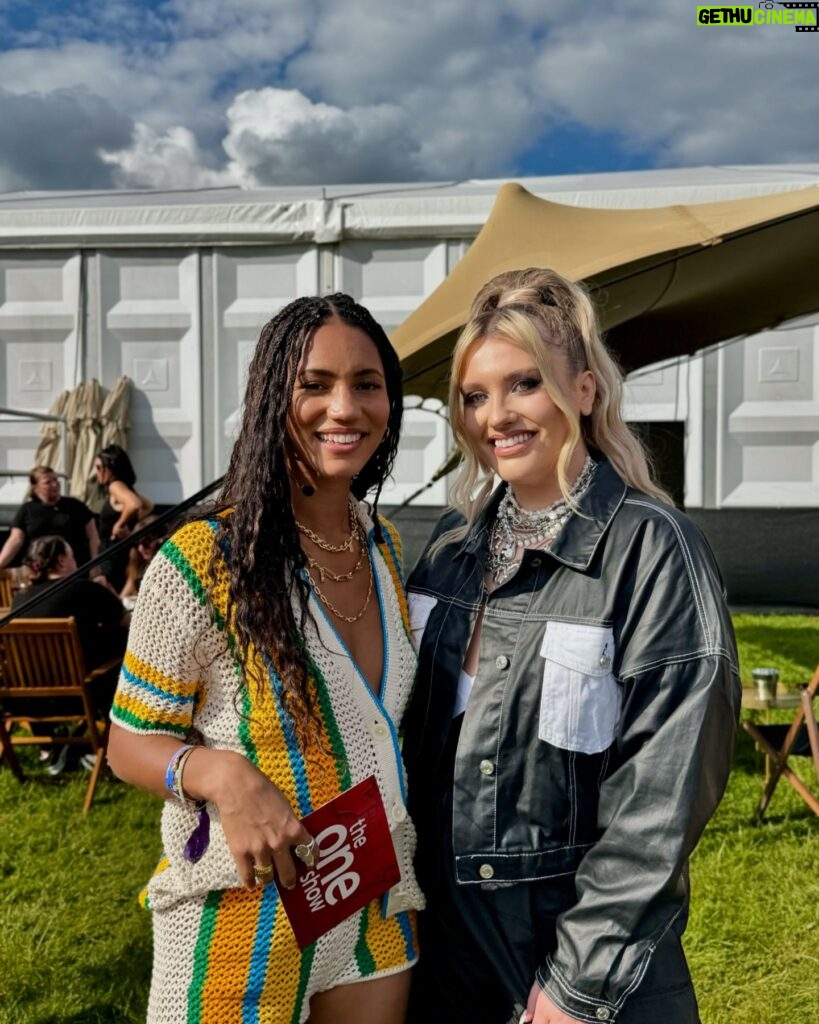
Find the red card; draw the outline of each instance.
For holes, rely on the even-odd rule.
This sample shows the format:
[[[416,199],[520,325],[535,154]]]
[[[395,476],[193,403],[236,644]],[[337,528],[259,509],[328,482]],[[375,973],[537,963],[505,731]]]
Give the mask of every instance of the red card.
[[[383,803],[375,777],[371,776],[304,817],[303,823],[317,844],[316,863],[311,869],[296,859],[298,880],[295,887],[289,890],[277,885],[280,897],[300,948],[305,947],[373,900],[381,896],[400,880],[400,872]]]

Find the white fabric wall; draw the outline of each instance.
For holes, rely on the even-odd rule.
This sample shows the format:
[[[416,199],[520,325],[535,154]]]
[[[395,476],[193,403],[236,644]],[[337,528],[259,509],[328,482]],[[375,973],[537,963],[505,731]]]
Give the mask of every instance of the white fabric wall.
[[[0,198],[0,406],[45,412],[60,392],[91,376],[109,388],[121,373],[134,379],[130,449],[142,489],[159,503],[172,503],[194,492],[224,470],[238,421],[246,367],[261,325],[295,295],[347,290],[369,307],[389,332],[423,301],[457,263],[485,220],[500,181],[453,184],[239,192],[10,196]],[[686,497],[689,507],[813,507],[819,497],[819,369],[817,328],[811,322],[726,345],[706,356],[641,371],[627,387],[626,415],[637,420],[686,422]],[[804,186],[819,176],[819,166],[792,168],[715,168],[526,180],[522,183],[541,196],[582,205],[636,207],[757,195]],[[395,482],[384,499],[396,504],[420,487],[445,459],[450,441],[444,419],[433,410],[408,411]],[[0,468],[29,470],[40,433],[37,424],[0,422]],[[0,504],[16,504],[23,496],[25,482],[0,476]],[[444,505],[447,486],[441,481],[417,500],[422,504]]]

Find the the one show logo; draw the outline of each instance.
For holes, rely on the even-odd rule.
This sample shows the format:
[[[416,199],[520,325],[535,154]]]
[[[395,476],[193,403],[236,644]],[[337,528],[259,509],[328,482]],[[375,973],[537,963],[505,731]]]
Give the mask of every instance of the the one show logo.
[[[393,840],[377,780],[372,775],[310,813],[303,820],[306,830],[313,836],[317,848],[315,862],[310,866],[296,861],[297,883],[291,890],[277,884],[279,895],[300,948],[304,948],[373,900],[380,900],[402,880]],[[404,894],[398,890],[395,898],[400,901]],[[388,914],[405,908],[396,906]],[[389,896],[384,904],[385,911],[389,903]]]
[[[348,830],[341,824],[331,825],[315,837],[320,854],[316,867],[301,876],[299,880],[312,914],[324,908],[325,902],[331,906],[353,895],[359,887],[361,875],[353,869],[355,850],[365,845],[367,821],[360,817]]]

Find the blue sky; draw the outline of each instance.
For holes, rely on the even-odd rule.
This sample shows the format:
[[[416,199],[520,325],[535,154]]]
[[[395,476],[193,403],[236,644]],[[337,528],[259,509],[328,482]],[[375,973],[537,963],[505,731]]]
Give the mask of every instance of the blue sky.
[[[398,0],[73,0],[47,3],[0,2],[0,190],[135,187],[179,188],[431,180],[574,173],[707,164],[798,163],[819,161],[818,33],[797,34],[791,26],[697,26],[696,3],[673,0],[418,0],[411,7]]]

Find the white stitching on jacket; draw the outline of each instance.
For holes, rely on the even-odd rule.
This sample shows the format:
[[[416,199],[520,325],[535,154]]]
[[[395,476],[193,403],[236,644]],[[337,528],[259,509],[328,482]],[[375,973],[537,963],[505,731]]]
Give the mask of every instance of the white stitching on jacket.
[[[621,676],[622,680],[632,679],[648,670],[666,665],[677,664],[683,664],[690,661],[702,660],[707,657],[724,657],[735,671],[738,671],[732,656],[732,652],[722,647],[716,647],[709,649],[702,648],[684,655],[672,655],[650,662],[642,663]]]
[[[664,517],[671,525],[677,538],[686,566],[688,576],[703,631],[709,652],[712,650],[712,640],[705,613],[705,603],[695,574],[693,570],[694,562],[692,555],[681,529],[675,519],[664,509],[657,505],[631,498],[627,498],[625,503],[651,509]]]

